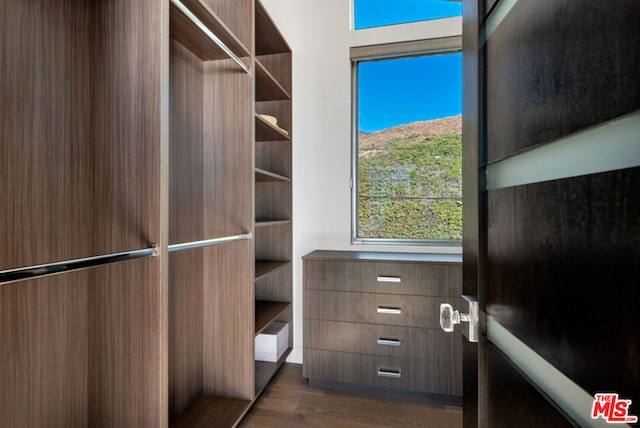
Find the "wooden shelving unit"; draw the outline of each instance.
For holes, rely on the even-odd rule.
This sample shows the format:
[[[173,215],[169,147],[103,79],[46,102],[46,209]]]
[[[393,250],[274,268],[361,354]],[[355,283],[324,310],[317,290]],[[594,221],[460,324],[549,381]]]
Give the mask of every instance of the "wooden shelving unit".
[[[98,425],[121,427],[235,427],[286,357],[275,363],[255,363],[254,337],[274,320],[292,323],[291,206],[291,52],[258,0],[152,0],[101,2],[30,0],[3,0],[0,21],[4,43],[12,48],[2,55],[3,83],[16,91],[4,91],[0,103],[8,121],[0,152],[5,167],[3,203],[13,214],[0,216],[4,232],[0,247],[2,270],[150,248],[150,242],[158,242],[158,255],[2,284],[0,307],[13,309],[2,313],[0,329],[0,393],[4,426],[59,427]],[[248,233],[256,238],[231,240],[211,246],[169,252],[167,246]],[[277,127],[257,114],[277,117]],[[262,46],[278,46],[277,53],[263,50]]]
[[[2,124],[0,150],[2,201],[0,208],[0,271],[18,269],[148,248],[151,242],[166,243],[167,190],[166,151],[168,110],[161,105],[166,98],[168,8],[155,0],[97,2],[34,0],[2,0],[0,7],[0,59]],[[0,283],[0,424],[3,428],[44,427],[167,427],[167,318],[166,249],[160,247],[160,257],[147,257],[34,277]]]
[[[255,16],[255,86],[256,101],[255,108],[255,251],[256,263],[255,276],[256,284],[255,293],[256,299],[255,330],[256,336],[273,321],[286,322],[289,326],[289,348],[277,363],[255,361],[255,393],[259,395],[284,363],[293,348],[292,272],[291,261],[292,255],[292,182],[291,150],[293,141],[292,132],[292,97],[291,50],[259,1],[256,1]],[[268,115],[276,118],[276,127],[260,115]]]
[[[290,261],[280,261],[260,260],[256,260],[255,265],[255,280],[257,281],[270,274],[278,271],[278,270],[290,265]]]
[[[253,183],[255,179],[252,136],[255,107],[252,101],[254,75],[244,70],[178,7],[172,5],[170,12],[170,75],[169,202],[169,244],[176,244],[232,235],[253,230]],[[169,423],[175,427],[235,427],[255,399],[254,358],[253,340],[255,336],[254,260],[253,245],[250,239],[169,254]],[[253,0],[181,0],[183,5],[248,68],[252,69],[253,55],[245,47],[251,45]]]
[[[290,182],[291,180],[290,178],[272,172],[257,168],[255,168],[255,178],[256,182]]]
[[[263,228],[273,226],[283,225],[287,225],[291,224],[291,220],[272,220],[263,219],[259,220],[256,220],[256,225],[255,223],[256,228]]]
[[[256,335],[260,333],[286,309],[291,303],[286,302],[262,301],[258,300],[255,303],[255,329]]]
[[[292,333],[287,353],[276,363],[254,362],[253,339],[275,320],[292,323],[291,213],[291,136],[282,130],[291,131],[291,52],[258,0],[181,0],[184,5],[252,71],[247,74],[195,24],[175,6],[171,6],[170,17],[171,45],[170,84],[172,107],[170,149],[170,244],[238,234],[238,220],[244,230],[253,231],[254,241],[240,241],[207,248],[171,253],[169,271],[169,337],[169,416],[172,427],[234,427],[284,362],[292,347]],[[255,9],[256,46],[270,45],[272,37],[281,49],[278,53],[249,52]],[[260,114],[277,117],[277,126],[264,119]],[[212,195],[223,198],[223,204]]]
[[[205,35],[199,27],[173,3],[170,3],[170,30],[171,38],[181,44],[203,61],[227,59],[228,55],[221,47]],[[199,21],[213,33],[233,52],[239,57],[249,57],[250,53],[246,48],[233,34],[213,11],[198,0],[180,0],[180,2],[190,10]]]
[[[290,136],[274,126],[259,115],[255,116],[256,137],[256,141],[262,142],[263,141],[271,141],[290,140]]]
[[[172,425],[172,428],[199,428],[222,427],[231,427],[236,426],[249,409],[252,403],[250,400],[241,400],[229,398],[207,395],[201,395],[189,409],[188,411],[183,414],[177,422]]]
[[[292,99],[289,93],[265,67],[256,59],[255,65],[256,83],[256,102],[267,101]]]
[[[256,396],[259,396],[264,390],[268,384],[285,362],[287,357],[291,354],[292,348],[288,348],[280,359],[276,363],[272,362],[256,361],[255,374],[255,386]]]

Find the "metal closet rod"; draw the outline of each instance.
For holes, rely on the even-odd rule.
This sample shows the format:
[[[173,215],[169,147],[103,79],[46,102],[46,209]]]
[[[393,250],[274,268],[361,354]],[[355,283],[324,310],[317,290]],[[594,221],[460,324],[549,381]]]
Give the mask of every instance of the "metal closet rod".
[[[230,242],[243,240],[247,240],[252,238],[252,234],[250,233],[243,234],[211,239],[178,244],[168,245],[168,251],[169,253],[191,249],[211,246]]]
[[[250,74],[250,67],[240,60],[226,44],[221,40],[201,21],[183,4],[178,0],[170,0],[173,5],[174,5],[191,21],[208,37],[217,45],[235,62],[248,74]]]
[[[157,255],[157,247],[154,243],[152,247],[143,249],[91,257],[51,263],[1,271],[0,272],[0,284],[4,283],[60,273],[70,271],[111,263],[141,258]]]

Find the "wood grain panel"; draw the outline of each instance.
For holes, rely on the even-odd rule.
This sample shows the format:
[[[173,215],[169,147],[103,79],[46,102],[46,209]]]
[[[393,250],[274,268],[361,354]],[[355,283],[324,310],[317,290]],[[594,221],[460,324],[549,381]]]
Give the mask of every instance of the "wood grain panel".
[[[256,218],[271,218],[276,219],[291,218],[292,210],[292,206],[291,183],[287,182],[257,182],[255,185],[255,206]]]
[[[88,314],[89,324],[87,345],[89,354],[88,402],[89,408],[88,426],[94,427],[133,426],[160,426],[166,422],[166,410],[163,406],[167,385],[161,381],[166,378],[161,374],[166,368],[163,363],[166,350],[163,346],[165,342],[163,294],[159,286],[159,258],[152,257],[102,266],[88,271]]]
[[[158,238],[157,200],[159,196],[160,154],[157,143],[160,139],[161,45],[160,10],[149,1],[132,4],[105,2],[88,5],[65,0],[52,5],[46,1],[23,2],[10,0],[1,3],[0,33],[2,56],[0,61],[2,112],[2,145],[0,149],[0,178],[2,182],[0,216],[0,233],[4,238],[0,247],[0,269],[26,266],[146,247]]]
[[[286,261],[270,261],[256,260],[255,265],[255,280],[258,281],[269,276],[274,274],[279,270],[285,267],[290,267],[290,262]]]
[[[351,383],[379,387],[457,396],[462,396],[462,365],[448,362],[429,362],[388,357],[307,349],[305,353],[305,374],[311,379],[333,382]],[[378,368],[394,369],[402,371],[402,379],[395,379],[377,376]]]
[[[491,344],[487,342],[485,367],[488,382],[487,391],[492,401],[483,417],[483,425],[490,427],[515,426],[526,428],[551,427],[556,428],[577,426],[570,423],[517,369]]]
[[[290,303],[286,302],[256,300],[255,305],[255,334],[257,335],[261,333],[272,321],[276,320],[283,311],[290,306]]]
[[[194,1],[200,1],[204,4],[210,7],[221,20],[229,29],[244,45],[251,52],[253,52],[253,27],[252,23],[253,19],[253,0],[191,0]]]
[[[88,291],[87,287],[89,274],[86,270],[72,273],[20,282],[0,287],[0,389],[0,413],[3,427],[12,428],[35,427],[88,427],[88,397],[87,393],[88,375]]]
[[[273,225],[272,226],[256,227],[255,232],[255,260],[291,260],[292,254],[292,239],[291,222]]]
[[[204,292],[202,301],[204,316],[203,342],[204,346],[204,393],[208,395],[217,395],[248,400],[254,400],[254,280],[252,247],[250,241],[239,241],[219,246],[204,248]]]
[[[640,191],[640,167],[618,171],[498,190],[489,192],[489,253],[488,314],[588,392],[613,391],[636,402],[640,399],[640,373],[637,356],[640,351],[640,319],[636,305],[640,298],[640,272],[636,264],[640,256]],[[606,374],[593,368],[607,366]],[[557,302],[570,302],[568,306],[559,306]]]
[[[293,301],[293,293],[291,285],[292,271],[292,267],[290,263],[288,263],[283,267],[276,271],[272,272],[258,281],[256,281],[256,300],[265,300],[291,302]]]
[[[241,29],[244,33],[251,32],[250,14],[251,10],[250,0],[233,1],[227,0],[208,0],[204,1],[198,0],[180,0],[184,5],[232,51],[239,57],[246,57],[250,56],[251,41],[250,36],[244,40],[239,38],[234,29],[243,25],[248,28]],[[200,45],[204,43],[208,44],[208,38],[200,30],[196,30],[186,23],[182,23],[177,29],[172,23],[172,30],[177,30],[181,32],[179,40],[187,43],[187,47],[191,44]],[[225,53],[224,56],[198,56],[203,59],[219,59],[228,58]],[[229,7],[233,4],[238,6],[235,10]],[[172,10],[172,20],[174,11]],[[230,23],[233,28],[229,27]]]
[[[252,133],[250,124],[253,117],[251,76],[239,71],[231,60],[207,62],[204,67],[204,190],[205,211],[204,216],[204,238],[210,238],[249,232],[253,223],[252,212],[253,167],[252,152]]]
[[[494,161],[535,145],[549,141],[637,110],[640,106],[640,87],[637,83],[637,77],[640,73],[640,3],[635,0],[615,0],[607,2],[596,2],[585,8],[582,0],[563,0],[551,2],[518,2],[487,42],[487,131],[489,160]]]
[[[166,18],[166,9],[152,0],[138,2],[100,2],[94,4],[91,17],[90,94],[91,116],[85,145],[92,148],[91,180],[96,185],[91,191],[94,199],[90,204],[93,208],[94,228],[87,232],[97,247],[94,252],[98,254],[144,247],[157,241],[160,227],[159,205],[161,166],[160,159],[161,119],[162,61],[166,59],[162,41],[166,34],[161,27]],[[78,38],[75,33],[73,45]]]
[[[410,263],[406,264],[359,262],[311,261],[305,261],[304,265],[305,273],[305,289],[318,289],[366,292],[377,293],[459,297],[461,293],[461,266],[457,265],[422,264]],[[378,276],[400,278],[400,283],[381,282],[377,281]]]
[[[2,349],[0,353],[3,383],[0,392],[4,424],[11,427],[40,426],[54,427],[113,426],[160,426],[165,420],[163,404],[165,399],[164,368],[164,310],[160,301],[163,294],[158,286],[159,261],[156,257],[102,266],[86,270],[4,286],[0,290]]]
[[[257,56],[256,59],[260,63],[285,91],[290,97],[292,90],[292,56],[290,52],[285,53]],[[257,99],[257,101],[265,101],[267,100]]]
[[[90,255],[93,249],[86,235],[91,229],[94,220],[86,208],[91,202],[91,174],[89,167],[93,161],[90,147],[86,146],[89,102],[88,86],[90,70],[89,9],[82,5],[72,5],[71,1],[63,2],[57,7],[47,7],[48,2],[3,1],[0,7],[0,43],[2,54],[0,58],[0,98],[2,105],[2,144],[0,148],[0,178],[3,184],[0,190],[0,196],[3,202],[0,206],[0,234],[4,237],[0,246],[0,269],[25,266],[80,257]],[[74,32],[85,35],[74,43],[70,42],[78,36]],[[45,55],[55,51],[58,55]]]
[[[311,261],[305,260],[303,263],[304,286],[305,290],[330,290],[359,292],[362,288],[362,281],[363,269],[369,264],[364,262],[347,262],[325,261],[317,260]]]
[[[204,327],[203,284],[203,274],[204,262],[202,249],[188,250],[169,254],[169,326],[168,330],[169,340],[169,411],[170,421],[174,421],[201,395],[203,388],[203,331]]]
[[[281,84],[258,60],[256,60],[255,67],[255,77],[256,101],[265,101],[286,99],[290,99],[290,96],[288,92]]]
[[[276,141],[262,142],[256,141],[255,148],[255,156],[256,168],[260,168],[269,171],[275,171],[287,177],[291,177],[292,175],[291,145],[280,141]]]
[[[203,61],[212,60],[225,59],[229,58],[228,53],[223,50],[219,44],[215,42],[204,33],[199,26],[195,23],[173,4],[170,5],[170,28],[171,38],[178,42],[194,54]],[[246,49],[229,33],[227,28],[221,24],[218,18],[214,15],[210,13],[210,10],[202,5],[199,0],[185,1],[182,3],[190,8],[196,17],[233,52],[238,56],[246,55]],[[194,4],[196,7],[192,9],[189,7]]]
[[[204,239],[204,222],[203,218],[204,206],[203,117],[203,64],[198,58],[177,42],[172,41],[170,56],[170,161],[169,169],[170,185],[169,191],[170,203],[169,228],[169,243],[174,244],[195,241]]]
[[[364,324],[332,321],[312,320],[306,319],[305,324],[305,348],[386,356],[401,358],[421,359],[428,361],[437,361],[462,363],[462,339],[461,334],[448,334],[440,329],[433,329]],[[392,339],[402,342],[400,346],[390,346],[380,345],[376,342],[381,338]]]
[[[333,291],[305,290],[304,314],[306,319],[329,320],[388,325],[394,325],[427,328],[439,328],[439,306],[444,300],[440,298],[418,296],[409,296],[386,294],[357,293]],[[401,314],[383,314],[376,312],[378,307],[392,307],[401,309]],[[455,307],[463,307],[458,299],[446,299]]]

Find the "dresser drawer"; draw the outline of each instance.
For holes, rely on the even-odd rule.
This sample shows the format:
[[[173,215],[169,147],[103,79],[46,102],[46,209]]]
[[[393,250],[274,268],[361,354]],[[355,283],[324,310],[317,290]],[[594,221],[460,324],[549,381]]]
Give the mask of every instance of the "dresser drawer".
[[[458,299],[418,296],[409,296],[388,294],[358,293],[334,291],[306,290],[304,297],[304,318],[308,319],[337,321],[428,328],[439,328],[439,307],[441,303],[448,302],[457,307],[462,307]]]
[[[428,296],[460,296],[462,288],[462,272],[461,265],[430,263],[369,262],[313,261],[304,261],[304,283],[306,289],[345,291]]]
[[[429,361],[328,351],[306,349],[304,355],[305,376],[312,380],[357,384],[378,387],[455,396],[462,396],[462,365],[457,363]]]
[[[449,334],[439,329],[429,329],[410,327],[365,324],[333,321],[313,320],[305,320],[305,348],[395,357],[409,359],[462,363],[462,337],[461,333]]]

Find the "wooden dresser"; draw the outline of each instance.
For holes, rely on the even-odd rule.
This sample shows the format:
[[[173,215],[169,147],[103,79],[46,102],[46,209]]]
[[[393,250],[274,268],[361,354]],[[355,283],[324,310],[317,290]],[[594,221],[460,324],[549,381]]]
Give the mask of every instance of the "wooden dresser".
[[[398,395],[422,395],[426,397],[458,398],[462,396],[462,338],[460,333],[448,334],[441,330],[439,324],[439,304],[447,302],[461,308],[462,267],[460,255],[452,255],[335,251],[315,251],[303,257],[304,271],[304,375],[313,386],[371,390]]]

